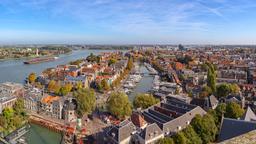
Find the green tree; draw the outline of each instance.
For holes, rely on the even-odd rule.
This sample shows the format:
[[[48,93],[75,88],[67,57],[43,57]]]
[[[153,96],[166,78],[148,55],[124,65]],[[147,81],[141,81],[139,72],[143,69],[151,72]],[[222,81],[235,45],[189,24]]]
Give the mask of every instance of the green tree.
[[[159,102],[160,101],[153,96],[154,95],[144,94],[140,94],[136,95],[136,96],[133,103],[136,108],[141,108],[145,109]]]
[[[214,141],[218,130],[215,123],[213,116],[209,115],[211,114],[207,114],[202,117],[201,115],[196,115],[193,119],[191,123],[191,125],[195,131],[201,138],[203,142],[203,143],[207,143],[212,142]]]
[[[231,102],[226,105],[226,110],[225,117],[232,118],[236,119],[242,116],[244,112],[244,108],[243,110],[240,105],[234,102]]]
[[[129,70],[131,70],[133,67],[133,58],[131,56],[128,60],[127,67],[125,67]]]
[[[188,140],[185,136],[183,132],[179,132],[175,135],[174,135],[173,139],[176,144],[187,144]]]
[[[118,118],[121,119],[127,117],[125,116],[130,116],[132,112],[132,108],[127,95],[125,93],[121,92],[114,92],[112,93],[111,93],[109,98],[107,102],[107,108],[110,113],[114,115]]]
[[[218,98],[219,96],[219,98],[229,96],[227,95],[231,92],[230,89],[230,85],[225,83],[223,84],[221,84],[217,86],[216,94]]]
[[[161,139],[156,143],[159,144],[175,144],[173,139],[169,137],[165,137]]]
[[[110,90],[110,87],[106,79],[103,79],[101,82],[101,84],[102,88],[106,91]]]
[[[30,83],[34,83],[36,79],[36,74],[34,73],[30,73],[28,77],[29,84]]]
[[[24,115],[25,112],[24,103],[23,99],[19,98],[18,98],[15,103],[13,107],[13,109],[16,115]]]
[[[116,59],[112,58],[108,61],[108,64],[109,66],[116,63],[118,61]]]
[[[48,90],[48,91],[53,92],[56,84],[56,81],[55,80],[51,80],[48,84],[48,88],[47,86]]]
[[[230,93],[234,94],[238,94],[240,91],[240,87],[236,84],[231,84],[229,85],[230,89]]]
[[[216,71],[213,65],[214,64],[207,63],[208,68],[207,75],[207,86],[210,87],[213,93],[216,92]]]
[[[214,120],[216,125],[218,129],[220,129],[220,125],[222,117],[226,112],[226,104],[224,103],[222,103],[218,105],[215,110],[210,110],[209,113],[210,114],[214,117]]]
[[[203,91],[207,92],[209,96],[210,95],[212,94],[212,89],[208,86],[204,86],[202,90]]]
[[[68,93],[69,91],[70,93],[73,88],[73,85],[71,83],[67,83],[67,85],[66,83],[64,87],[67,89]]]
[[[92,53],[85,59],[88,60],[90,62],[95,62],[99,63],[100,61],[100,57],[95,55]]]
[[[91,89],[85,88],[87,89],[80,89],[75,92],[74,91],[74,96],[76,99],[78,103],[77,114],[81,117],[85,114],[90,114],[95,108],[96,101],[95,92]]]
[[[75,86],[76,89],[79,90],[77,89],[82,89],[83,87],[83,85],[81,81],[78,81]]]
[[[60,88],[59,95],[63,95],[64,96],[68,94],[70,91],[71,93],[71,91],[73,87],[73,85],[69,83],[66,84]]]
[[[184,135],[188,140],[186,144],[202,144],[202,140],[201,139],[194,130],[192,126],[190,125],[186,127],[183,131]]]
[[[13,126],[17,128],[22,126],[23,119],[21,119],[23,118],[17,115],[14,115],[13,120]]]
[[[2,113],[5,119],[9,120],[14,116],[14,112],[13,108],[5,108]]]
[[[58,95],[59,94],[61,89],[61,84],[60,86],[59,82],[58,82],[54,85],[53,92]]]

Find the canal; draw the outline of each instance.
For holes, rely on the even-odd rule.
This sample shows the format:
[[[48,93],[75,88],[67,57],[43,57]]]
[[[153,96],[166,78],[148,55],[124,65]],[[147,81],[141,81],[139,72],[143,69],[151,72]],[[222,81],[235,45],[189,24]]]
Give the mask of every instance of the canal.
[[[31,127],[29,132],[25,135],[26,139],[26,140],[28,143],[29,144],[59,144],[61,140],[61,134],[54,132],[51,131],[46,128],[33,124],[31,124]]]
[[[140,81],[138,84],[137,82],[137,84],[130,94],[128,94],[129,98],[129,99],[132,103],[134,99],[137,94],[142,93],[146,93],[153,88],[152,87],[154,77],[153,75],[149,75],[149,71],[147,69],[144,64],[140,64],[139,66],[140,68],[140,72],[143,73],[144,73],[144,75]]]

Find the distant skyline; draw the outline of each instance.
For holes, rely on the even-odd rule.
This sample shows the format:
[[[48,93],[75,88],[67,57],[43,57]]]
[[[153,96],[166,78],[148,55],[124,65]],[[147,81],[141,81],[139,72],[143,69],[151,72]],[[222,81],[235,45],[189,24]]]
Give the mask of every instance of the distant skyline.
[[[256,0],[0,0],[0,44],[180,44],[256,44]]]

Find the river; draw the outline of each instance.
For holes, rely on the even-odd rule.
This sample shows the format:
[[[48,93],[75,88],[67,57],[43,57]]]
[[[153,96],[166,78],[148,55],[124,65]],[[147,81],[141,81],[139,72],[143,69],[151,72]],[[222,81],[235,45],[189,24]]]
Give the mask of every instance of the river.
[[[25,78],[32,72],[39,74],[44,70],[48,68],[55,67],[58,65],[65,64],[69,63],[68,62],[76,60],[81,58],[85,58],[92,53],[96,55],[102,52],[110,52],[115,50],[76,50],[78,51],[74,51],[70,54],[66,55],[60,55],[58,59],[54,61],[36,64],[27,65],[23,64],[24,60],[14,60],[0,61],[0,83],[8,81],[13,82],[23,83]]]

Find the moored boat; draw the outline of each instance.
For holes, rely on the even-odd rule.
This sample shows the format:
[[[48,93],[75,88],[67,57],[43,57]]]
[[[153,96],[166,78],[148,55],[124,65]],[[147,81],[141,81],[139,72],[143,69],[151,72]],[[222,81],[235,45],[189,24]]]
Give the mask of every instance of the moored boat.
[[[41,58],[35,58],[28,61],[24,61],[24,64],[35,64],[45,62],[53,61],[59,58],[57,57],[43,57]]]

